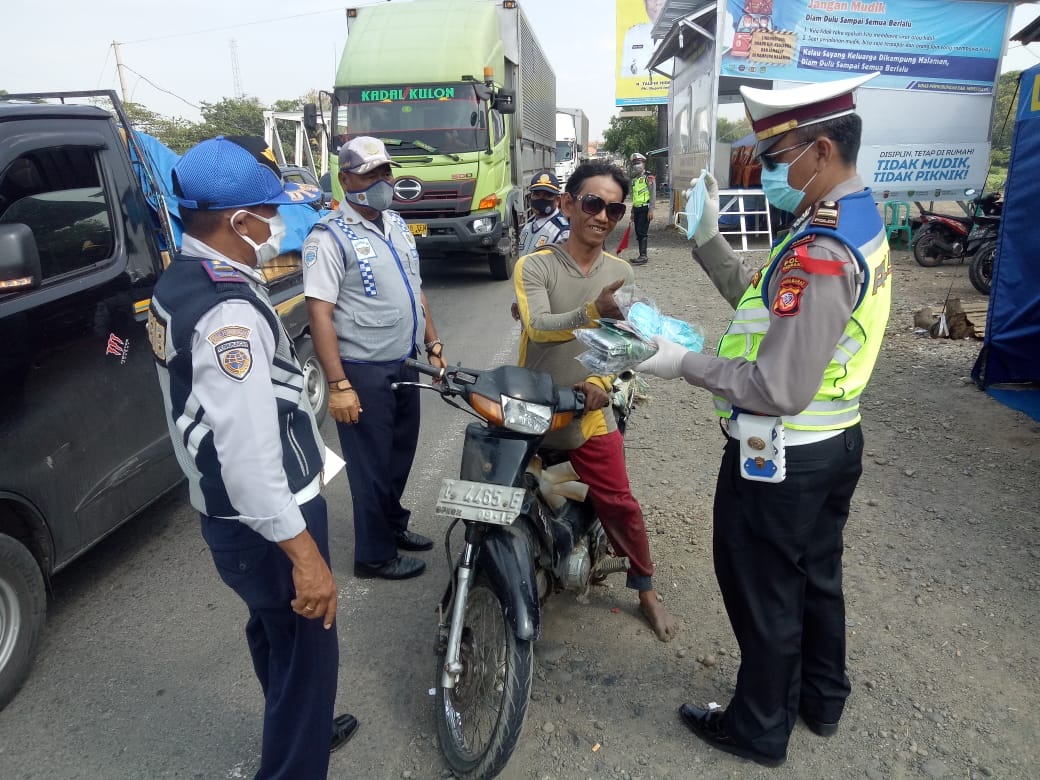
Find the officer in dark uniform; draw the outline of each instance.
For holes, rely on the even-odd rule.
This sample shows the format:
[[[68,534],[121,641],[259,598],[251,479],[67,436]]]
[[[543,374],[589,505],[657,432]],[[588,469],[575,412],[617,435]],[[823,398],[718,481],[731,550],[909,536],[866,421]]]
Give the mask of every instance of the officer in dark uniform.
[[[220,137],[202,142],[187,152],[172,171],[185,233],[182,248],[156,284],[149,312],[149,333],[177,459],[188,480],[191,503],[201,514],[201,528],[220,576],[246,603],[249,613],[246,634],[253,665],[266,699],[261,760],[257,778],[325,778],[331,750],[346,742],[358,725],[350,714],[333,719],[338,675],[338,643],[335,627],[337,592],[329,564],[326,503],[320,494],[324,452],[291,341],[271,305],[258,266],[278,255],[284,227],[277,204],[310,202],[321,196],[317,188],[283,183],[271,152],[260,137]]]
[[[680,718],[701,739],[716,748],[772,767],[784,763],[790,733],[799,717],[818,736],[834,735],[851,687],[845,672],[845,617],[842,584],[842,535],[863,463],[859,400],[869,381],[885,332],[891,301],[891,267],[885,229],[870,192],[855,170],[863,123],[855,112],[854,90],[876,74],[783,90],[740,89],[758,142],[763,187],[770,204],[797,216],[790,234],[775,243],[765,268],[749,269],[718,232],[718,188],[709,175],[703,215],[694,235],[694,256],[736,311],[714,357],[691,352],[658,338],[659,352],[637,370],[665,378],[678,378],[712,391],[728,435],[715,495],[713,552],[716,575],[741,654],[735,694],[726,709],[682,705]]]

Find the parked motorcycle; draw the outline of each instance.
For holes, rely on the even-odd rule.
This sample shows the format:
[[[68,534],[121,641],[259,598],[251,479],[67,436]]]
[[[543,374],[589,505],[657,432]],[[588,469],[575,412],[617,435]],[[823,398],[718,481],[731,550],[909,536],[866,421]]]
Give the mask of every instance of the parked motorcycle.
[[[957,217],[921,210],[922,223],[915,232],[911,242],[915,260],[924,267],[936,267],[946,260],[971,258],[984,246],[997,238],[1002,206],[999,192],[971,200],[972,216]]]
[[[997,241],[993,240],[985,244],[974,253],[969,265],[969,280],[978,291],[986,295],[990,295],[994,262],[997,254]]]
[[[533,644],[540,634],[540,604],[555,591],[585,591],[593,581],[627,569],[627,559],[611,557],[604,532],[564,454],[539,448],[547,432],[561,428],[584,411],[584,393],[553,384],[550,375],[511,365],[480,371],[459,366],[440,369],[409,360],[416,369],[439,380],[434,384],[398,383],[438,391],[445,402],[478,418],[466,428],[459,479],[444,479],[436,503],[436,513],[453,521],[445,533],[445,548],[453,575],[441,603],[436,646],[437,667],[436,694],[437,729],[441,748],[456,778],[491,778],[506,765],[521,732],[529,700],[534,669]],[[615,387],[611,403],[630,408],[634,391],[630,371]],[[451,554],[451,535],[461,520],[464,528],[464,544],[457,558]]]

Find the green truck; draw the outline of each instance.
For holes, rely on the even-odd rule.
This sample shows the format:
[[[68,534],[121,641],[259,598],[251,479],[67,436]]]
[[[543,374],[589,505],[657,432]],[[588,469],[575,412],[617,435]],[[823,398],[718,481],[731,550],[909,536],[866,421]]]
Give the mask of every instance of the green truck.
[[[519,232],[525,218],[525,186],[537,171],[553,169],[555,158],[555,76],[516,0],[426,0],[414,3],[390,3],[347,9],[348,37],[335,81],[331,142],[333,152],[353,136],[370,135],[381,138],[398,164],[393,207],[408,222],[422,257],[485,258],[494,279],[508,280],[517,261]],[[334,182],[334,198],[343,198],[339,183]]]

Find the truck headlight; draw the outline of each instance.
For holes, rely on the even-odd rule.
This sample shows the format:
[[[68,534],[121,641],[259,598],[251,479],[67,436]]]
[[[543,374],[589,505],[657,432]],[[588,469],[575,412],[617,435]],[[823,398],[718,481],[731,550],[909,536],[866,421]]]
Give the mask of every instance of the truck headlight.
[[[493,230],[495,223],[495,219],[489,216],[476,219],[471,224],[471,228],[474,233],[481,234],[489,233]]]

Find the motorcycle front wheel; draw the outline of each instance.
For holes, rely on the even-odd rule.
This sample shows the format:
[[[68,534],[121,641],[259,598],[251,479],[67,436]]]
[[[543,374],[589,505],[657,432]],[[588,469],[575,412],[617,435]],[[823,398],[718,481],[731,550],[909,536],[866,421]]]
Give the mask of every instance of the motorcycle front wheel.
[[[533,643],[517,639],[505,617],[503,605],[486,580],[479,579],[469,593],[465,610],[460,656],[462,672],[453,689],[443,688],[439,683],[445,656],[438,654],[436,701],[438,736],[443,753],[455,776],[461,778],[493,778],[502,770],[513,752],[522,729],[531,690],[533,670]]]
[[[969,280],[978,291],[986,295],[990,295],[993,267],[997,248],[995,242],[983,246],[975,253],[969,265]]]
[[[913,245],[913,252],[916,262],[923,267],[935,267],[941,265],[949,256],[935,245],[941,238],[935,230],[926,230],[919,235]]]

